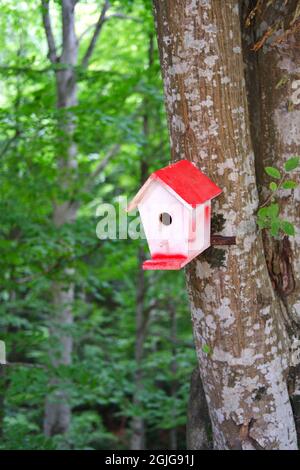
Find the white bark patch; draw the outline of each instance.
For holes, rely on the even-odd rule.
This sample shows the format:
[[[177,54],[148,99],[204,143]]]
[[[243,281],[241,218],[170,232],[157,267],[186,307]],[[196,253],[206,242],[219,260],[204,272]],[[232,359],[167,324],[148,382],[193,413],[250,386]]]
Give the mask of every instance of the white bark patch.
[[[241,356],[237,357],[226,351],[224,351],[218,348],[214,348],[213,353],[213,359],[217,361],[225,362],[232,366],[240,365],[245,366],[250,366],[254,364],[258,360],[262,359],[264,355],[260,354],[255,354],[255,350],[251,348],[246,348],[241,352]]]
[[[241,47],[240,46],[237,46],[233,47],[233,52],[236,54],[240,54],[241,52]]]
[[[205,287],[204,292],[204,296],[205,296],[208,303],[212,301],[214,298],[214,291],[215,293],[214,287],[209,284]]]
[[[245,236],[243,243],[244,249],[245,252],[249,252],[251,250],[254,243],[256,239],[256,233],[252,233],[252,234]]]
[[[193,307],[193,313],[195,317],[198,321],[200,321],[205,318],[205,315],[203,311],[199,308]]]
[[[244,114],[245,110],[244,107],[240,106],[241,107],[235,108],[232,110],[232,114]]]
[[[214,76],[214,73],[212,69],[210,68],[205,69],[199,68],[198,71],[199,76],[208,79],[210,81],[212,81]]]
[[[278,130],[280,134],[280,138],[284,144],[289,145],[300,145],[300,110],[295,110],[288,112],[284,108],[280,107],[275,112],[274,117],[275,125]]]
[[[278,63],[278,67],[282,70],[288,72],[288,75],[297,74],[299,74],[300,72],[300,68],[297,63],[294,59],[288,56],[286,56],[281,58]]]
[[[211,24],[207,25],[203,25],[203,28],[205,32],[209,34],[213,37],[217,35],[218,30],[216,26],[217,25]]]
[[[236,3],[233,8],[233,12],[237,15],[239,15],[239,7],[238,3]]]
[[[212,271],[209,264],[209,263],[205,262],[207,261],[201,262],[197,260],[196,269],[196,276],[200,279],[210,278]]]
[[[247,391],[247,395],[250,395],[253,390],[257,389],[259,379],[258,375],[253,378],[245,376],[241,376],[233,387],[225,386],[222,393],[223,402],[223,406],[221,410],[227,419],[233,419],[238,424],[243,424],[245,419],[245,412],[243,400],[240,398],[245,395],[245,391]]]
[[[215,121],[211,123],[208,129],[208,134],[211,136],[218,136],[218,132],[219,126],[217,122]]]
[[[205,64],[212,68],[216,63],[218,59],[218,56],[216,55],[212,55],[207,57],[204,59]]]
[[[223,77],[221,79],[221,84],[224,84],[225,85],[230,83],[231,81],[231,79],[227,76]]]
[[[211,97],[209,96],[207,96],[205,101],[204,99],[200,104],[200,106],[206,107],[209,108],[213,106],[213,101]]]
[[[252,248],[254,244],[256,241],[257,236],[256,227],[256,223],[254,218],[250,218],[247,220],[242,220],[238,225],[236,228],[237,242],[238,245],[243,244],[243,248],[241,254],[249,252]]]
[[[199,0],[200,6],[202,7],[206,7],[207,9],[211,9],[211,0]],[[192,0],[191,3],[193,4],[195,1],[197,5],[197,0]]]
[[[290,98],[292,103],[295,105],[296,105],[300,104],[300,80],[294,80],[292,84],[292,89],[295,90],[292,94]]]
[[[235,322],[235,319],[232,311],[230,307],[230,299],[228,298],[223,298],[221,301],[221,305],[216,310],[216,314],[219,318],[223,327],[227,328]]]
[[[297,445],[294,421],[292,415],[286,383],[282,376],[282,366],[280,357],[276,357],[268,363],[262,365],[257,367],[262,371],[269,386],[267,392],[272,402],[269,399],[269,404],[272,404],[272,411],[265,414],[264,419],[267,424],[267,428],[265,431],[260,427],[256,427],[251,431],[251,435],[264,447],[272,440],[279,442],[278,447],[279,450],[293,450],[297,449]]]
[[[170,74],[173,75],[179,74],[183,74],[187,72],[188,72],[188,65],[184,62],[180,62],[173,64],[170,68]]]
[[[176,115],[173,115],[172,118],[172,127],[176,130],[180,132],[184,132],[185,130],[185,125],[180,116]]]
[[[234,182],[238,181],[239,175],[237,171],[236,172],[232,172],[228,175],[228,179],[231,181],[235,181]]]
[[[206,318],[206,323],[207,325],[211,330],[215,331],[217,327],[213,317],[212,315],[207,315]]]
[[[198,50],[200,53],[201,51],[208,52],[209,50],[208,42],[202,39],[195,39],[192,31],[186,31],[184,35],[184,46],[186,49],[190,48]]]
[[[297,337],[293,337],[291,345],[290,365],[291,366],[295,366],[295,367],[299,364],[300,360],[300,339]]]
[[[220,176],[223,176],[224,174],[224,170],[227,169],[236,170],[236,167],[234,162],[232,158],[230,158],[225,161],[226,162],[218,163],[217,166],[218,170],[217,171]]]
[[[300,301],[297,301],[293,306],[295,312],[298,319],[300,320]]]

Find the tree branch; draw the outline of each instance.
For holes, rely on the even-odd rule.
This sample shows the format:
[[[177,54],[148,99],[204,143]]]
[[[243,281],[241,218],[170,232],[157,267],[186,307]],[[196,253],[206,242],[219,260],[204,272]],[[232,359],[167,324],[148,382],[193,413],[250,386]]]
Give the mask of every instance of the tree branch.
[[[143,21],[141,19],[128,15],[121,13],[113,13],[107,16],[106,15],[106,20],[110,20],[108,19],[113,18],[126,19],[134,21],[138,23],[143,23]]]
[[[141,19],[128,15],[120,13],[113,13],[109,15],[106,15],[104,21],[105,22],[111,18],[115,18],[131,20],[136,22],[140,23],[144,22]],[[80,43],[84,36],[92,29],[96,27],[97,23],[92,23],[94,24],[89,25],[81,34],[78,39],[79,44]]]
[[[107,153],[89,177],[89,179],[85,187],[85,190],[90,190],[94,184],[95,178],[104,170],[111,158],[117,154],[120,149],[121,145],[119,144],[115,144]]]
[[[86,68],[93,52],[98,38],[103,26],[103,25],[107,18],[106,17],[106,13],[109,8],[110,8],[110,4],[109,0],[105,0],[105,1],[98,20],[95,27],[94,32],[89,45],[83,58],[81,64],[83,68]]]
[[[7,140],[3,146],[0,152],[0,159],[2,158],[9,149],[12,144],[16,141],[20,134],[19,132],[15,132],[14,136]]]
[[[33,368],[46,369],[46,366],[39,364],[30,363],[22,362],[11,362],[13,363],[8,362],[5,364],[0,364],[0,368],[4,367],[3,368],[4,371],[7,367],[17,367],[21,366],[24,367]]]
[[[41,0],[42,8],[42,15],[43,23],[47,41],[48,47],[48,56],[49,60],[53,63],[57,62],[58,56],[57,58],[57,54],[55,42],[53,34],[50,15],[49,8],[49,0]]]

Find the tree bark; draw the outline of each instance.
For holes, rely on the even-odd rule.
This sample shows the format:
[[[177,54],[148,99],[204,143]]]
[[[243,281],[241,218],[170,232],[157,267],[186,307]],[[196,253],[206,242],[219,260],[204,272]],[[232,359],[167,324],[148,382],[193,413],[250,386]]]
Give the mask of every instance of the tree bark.
[[[207,403],[198,367],[196,367],[193,372],[191,377],[190,392],[187,416],[187,430],[186,434],[187,442],[187,449],[192,450],[206,450],[211,449],[212,443],[210,438],[211,430],[211,425]]]
[[[195,341],[201,376],[211,419],[215,449],[297,449],[295,426],[287,389],[286,376],[289,358],[287,336],[284,331],[281,307],[274,295],[265,262],[262,239],[257,230],[255,215],[258,205],[253,152],[250,137],[240,30],[239,4],[237,0],[223,1],[221,9],[219,0],[154,0],[155,12],[173,159],[187,158],[193,161],[223,189],[223,194],[214,202],[214,217],[218,223],[218,231],[221,235],[236,236],[236,246],[222,249],[212,248],[204,255],[189,264],[186,271]]]
[[[245,2],[245,8],[242,15],[242,25],[244,44],[244,53],[247,65],[247,83],[252,136],[255,154],[260,200],[264,201],[269,195],[268,187],[270,180],[264,171],[265,166],[274,166],[281,169],[288,158],[300,154],[300,83],[299,79],[300,63],[299,44],[300,34],[293,27],[298,7],[298,22],[300,13],[298,0],[292,0],[286,3],[276,0],[267,6],[264,2],[263,16],[257,12],[249,25],[246,20],[257,2]],[[266,231],[263,238],[267,263],[271,281],[281,303],[285,316],[286,327],[290,340],[290,358],[289,391],[292,398],[295,420],[298,425],[298,433],[300,437],[300,379],[299,375],[300,347],[300,231],[299,223],[300,216],[300,187],[294,190],[281,190],[278,195],[282,217],[292,222],[296,230],[296,237],[271,237]],[[277,28],[270,37],[257,51],[252,50],[274,24]],[[299,171],[291,173],[291,179],[300,183]]]

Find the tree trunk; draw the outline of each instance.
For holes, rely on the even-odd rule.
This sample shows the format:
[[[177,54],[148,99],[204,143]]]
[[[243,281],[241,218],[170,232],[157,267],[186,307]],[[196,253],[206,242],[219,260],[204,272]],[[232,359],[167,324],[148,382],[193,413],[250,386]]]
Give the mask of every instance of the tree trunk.
[[[58,140],[59,154],[58,158],[60,201],[54,204],[53,213],[53,223],[57,228],[75,221],[79,205],[72,200],[73,189],[77,179],[77,147],[74,137],[76,126],[76,120],[73,109],[77,104],[77,87],[76,66],[80,65],[82,70],[87,69],[90,60],[94,51],[103,26],[108,19],[107,13],[111,6],[109,0],[103,0],[102,8],[94,27],[89,44],[79,65],[78,60],[78,42],[75,30],[75,6],[78,0],[61,0],[62,28],[62,54],[58,56],[57,49],[51,23],[51,16],[49,8],[50,0],[41,0],[43,23],[48,46],[48,57],[53,66],[55,72],[58,118]],[[50,360],[54,368],[64,365],[70,365],[72,361],[72,339],[70,328],[73,322],[72,307],[74,299],[73,269],[67,267],[62,274],[63,281],[53,282],[53,299],[55,318],[51,323],[50,332],[53,340],[51,345]],[[68,431],[71,417],[70,404],[63,385],[54,376],[49,382],[56,390],[47,397],[45,410],[44,425],[44,431],[47,436]],[[95,179],[104,169],[110,159],[118,152],[120,145],[116,144],[109,150],[107,154],[90,175],[86,185],[86,189],[92,189]],[[60,67],[56,67],[59,62]]]
[[[145,305],[145,274],[142,268],[142,264],[145,259],[145,255],[142,246],[139,250],[139,254],[138,258],[139,264],[137,280],[137,293],[136,316],[136,328],[135,351],[135,356],[136,370],[134,376],[134,388],[133,403],[136,407],[141,406],[141,394],[143,390],[143,377],[142,362],[144,354],[144,346],[147,324],[144,313]],[[145,449],[145,427],[144,418],[140,416],[133,416],[131,423],[131,431],[130,450],[141,450]]]
[[[77,40],[75,32],[74,0],[62,0],[62,9],[63,49],[60,62],[64,67],[56,72],[57,106],[59,113],[59,142],[60,156],[58,161],[60,184],[61,191],[70,191],[76,177],[77,161],[77,149],[73,138],[75,127],[75,120],[71,108],[77,105],[77,91],[76,76],[74,67],[77,63]],[[74,299],[74,286],[72,281],[73,269],[64,269],[64,282],[54,282],[53,289],[54,318],[50,330],[52,338],[50,360],[55,369],[61,365],[70,365],[72,361],[72,339],[69,329],[73,322],[72,307]],[[47,397],[45,408],[44,431],[46,436],[51,436],[55,434],[63,434],[67,432],[70,424],[71,412],[68,396],[64,390],[64,384],[55,377],[50,380],[50,384],[56,390]],[[75,220],[77,208],[72,201],[66,201],[54,205],[53,223],[58,228]]]
[[[187,442],[187,449],[192,450],[206,450],[210,449],[212,445],[210,437],[211,431],[211,426],[209,414],[205,395],[198,367],[194,369],[191,377],[190,392],[187,417],[187,430],[186,434]]]
[[[145,260],[145,256],[144,249],[140,246],[138,254],[138,266],[137,284],[136,307],[136,327],[135,350],[135,354],[136,370],[134,376],[134,387],[133,404],[137,406],[141,406],[141,394],[143,390],[143,379],[142,362],[144,354],[144,345],[146,334],[147,322],[145,318],[145,274],[142,268],[143,261]],[[130,450],[141,450],[145,449],[145,427],[144,418],[141,416],[133,416],[131,423],[131,429]],[[145,110],[143,117],[143,133],[144,141],[147,142],[149,131],[149,121],[147,101],[145,98],[144,102]],[[140,181],[143,185],[147,177],[148,168],[144,153],[141,157],[140,172]],[[150,45],[151,57],[149,53],[149,67],[152,63],[152,47],[153,39],[150,37]]]
[[[260,198],[263,202],[269,195],[268,187],[270,180],[264,171],[265,166],[284,167],[284,163],[288,158],[300,154],[300,83],[299,76],[300,66],[299,43],[299,32],[293,30],[293,21],[299,13],[299,0],[291,0],[285,4],[278,0],[264,8],[263,17],[257,13],[249,26],[245,21],[255,6],[255,1],[248,2],[242,16],[242,23],[244,43],[244,52],[247,64],[247,81],[253,141],[256,163]],[[278,195],[282,217],[292,222],[296,230],[296,237],[271,237],[268,233],[264,233],[265,254],[271,280],[282,306],[285,316],[286,327],[290,338],[290,361],[289,392],[292,397],[295,420],[298,425],[298,435],[300,435],[300,379],[299,374],[300,348],[300,229],[299,225],[300,215],[300,186],[295,190],[281,190]],[[269,28],[278,23],[277,30],[256,52],[252,47],[259,42]],[[295,176],[292,172],[291,178],[300,183],[299,170]]]
[[[3,435],[4,431],[3,428],[5,412],[4,409],[5,397],[6,381],[5,374],[6,366],[2,363],[0,361],[0,439],[3,439]]]
[[[144,345],[146,337],[149,317],[151,310],[146,309],[145,301],[146,289],[147,290],[145,273],[142,267],[142,265],[145,260],[145,254],[144,249],[140,246],[138,254],[138,261],[139,263],[137,279],[136,312],[136,327],[135,350],[135,355],[136,369],[134,377],[134,387],[133,404],[137,406],[141,406],[141,396],[143,389],[143,376],[142,363],[144,355]],[[143,186],[148,176],[148,168],[147,155],[149,155],[149,136],[150,106],[149,101],[146,96],[143,101],[143,106],[144,110],[143,117],[143,127],[142,131],[144,143],[141,153],[140,162],[140,182]],[[141,450],[145,449],[146,443],[146,438],[145,419],[141,416],[134,416],[131,422],[131,429],[130,450]],[[153,34],[150,34],[148,48],[148,73],[150,74],[152,69],[154,57],[153,51],[154,41]]]
[[[195,341],[201,375],[211,419],[215,449],[297,449],[295,426],[287,390],[286,375],[288,364],[288,339],[284,332],[281,308],[273,293],[265,261],[261,236],[257,231],[255,213],[258,207],[258,197],[255,178],[254,157],[249,134],[249,124],[242,55],[239,12],[239,1],[233,0],[223,1],[221,9],[219,0],[154,0],[156,20],[173,159],[187,158],[193,161],[223,189],[223,194],[215,201],[214,212],[219,234],[237,236],[237,246],[223,249],[212,248],[188,265],[186,271]]]
[[[177,370],[176,346],[177,336],[177,322],[175,305],[171,302],[169,302],[169,308],[168,306],[170,317],[170,329],[172,345],[172,355],[171,370],[173,377],[171,384],[171,397],[176,404],[176,398],[178,387],[178,382],[176,378]],[[170,430],[170,450],[177,450],[177,427],[173,425],[173,426]],[[174,422],[176,415],[176,407],[173,407],[172,412],[172,419]]]

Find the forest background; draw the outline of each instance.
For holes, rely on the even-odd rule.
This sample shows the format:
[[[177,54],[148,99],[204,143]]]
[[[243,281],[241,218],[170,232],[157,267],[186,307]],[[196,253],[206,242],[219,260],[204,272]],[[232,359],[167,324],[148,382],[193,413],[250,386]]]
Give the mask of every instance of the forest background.
[[[158,54],[154,30],[152,5],[149,0],[127,0],[106,2],[80,1],[76,6],[76,31],[79,41],[76,67],[77,104],[72,106],[72,138],[76,147],[76,176],[69,185],[61,184],[65,169],[57,163],[58,155],[65,151],[66,134],[60,126],[66,115],[64,108],[58,108],[55,76],[61,64],[53,64],[49,58],[45,29],[47,2],[3,0],[0,6],[0,113],[1,200],[0,339],[5,340],[8,365],[2,368],[0,396],[0,449],[121,449],[138,446],[153,448],[186,448],[185,429],[190,376],[196,362],[183,272],[141,272],[140,265],[147,252],[146,240],[118,239],[99,240],[96,235],[97,209],[103,202],[113,204],[118,214],[120,197],[130,198],[150,172],[169,163],[170,156]],[[53,299],[53,289],[67,277],[72,287],[72,322],[61,323]],[[62,21],[60,1],[54,1],[49,5],[57,53],[62,53]],[[61,225],[53,219],[53,207],[68,198],[76,204],[76,218]],[[108,6],[88,63],[83,63],[104,4]],[[62,408],[57,413],[62,415],[49,424],[49,404],[53,396],[59,396]],[[70,347],[72,351],[67,358],[64,352]]]
[[[300,434],[299,379],[299,307],[300,303],[299,258],[299,53],[300,0],[121,0],[3,0],[0,5],[0,232],[0,449],[206,449],[296,449]],[[213,247],[187,265],[185,272],[142,271],[142,261],[149,256],[146,240],[138,236],[141,230],[138,218],[130,217],[130,237],[124,230],[125,205],[152,171],[173,161],[188,157],[224,190],[213,204],[212,233],[224,241],[223,236],[235,236],[235,246]],[[162,70],[168,125],[165,113],[159,55]],[[6,344],[7,364],[3,364],[3,340]],[[100,237],[106,227],[109,237]]]

